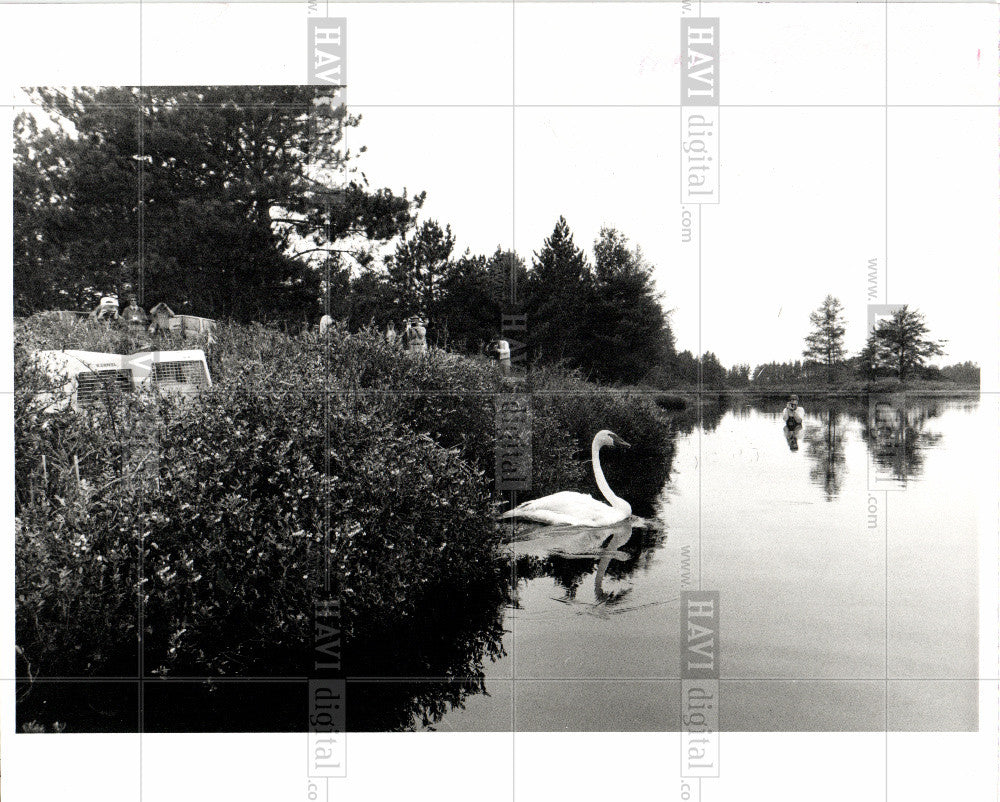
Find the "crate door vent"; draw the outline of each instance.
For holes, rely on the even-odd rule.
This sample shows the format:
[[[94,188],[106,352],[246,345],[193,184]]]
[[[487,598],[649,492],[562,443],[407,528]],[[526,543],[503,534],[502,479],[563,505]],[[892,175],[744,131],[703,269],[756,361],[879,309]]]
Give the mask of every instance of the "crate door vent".
[[[113,395],[129,391],[133,388],[131,371],[118,369],[102,369],[82,371],[76,375],[77,387],[77,403],[84,406],[88,406],[100,401],[106,395]]]

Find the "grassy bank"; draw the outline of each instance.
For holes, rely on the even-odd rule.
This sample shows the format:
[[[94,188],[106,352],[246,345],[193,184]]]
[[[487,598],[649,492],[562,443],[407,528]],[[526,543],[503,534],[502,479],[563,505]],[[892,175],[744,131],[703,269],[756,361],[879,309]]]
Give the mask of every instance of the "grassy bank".
[[[567,372],[544,372],[506,383],[490,363],[435,351],[417,360],[391,346],[378,333],[332,330],[328,342],[313,336],[293,337],[258,326],[220,326],[208,355],[214,385],[195,400],[152,403],[140,396],[109,397],[86,413],[41,413],[31,401],[37,392],[52,389],[29,356],[40,347],[120,352],[190,347],[190,342],[148,339],[98,324],[71,325],[34,318],[15,324],[16,573],[18,677],[134,675],[140,638],[147,672],[159,676],[302,675],[310,660],[313,601],[322,585],[323,562],[329,558],[339,589],[346,672],[366,675],[415,673],[431,669],[418,641],[458,608],[491,636],[473,638],[477,649],[456,651],[453,665],[433,666],[436,676],[481,670],[481,661],[498,648],[497,613],[505,597],[508,567],[501,557],[504,531],[493,522],[502,502],[493,489],[496,395],[510,390],[532,393],[532,496],[558,489],[592,489],[588,447],[594,431],[609,427],[636,445],[632,466],[649,464],[651,485],[669,461],[671,447],[660,408],[644,395],[598,388]],[[60,717],[37,686],[26,690],[19,718],[47,725]],[[611,459],[608,478],[630,468]],[[145,629],[137,629],[137,602],[141,598]]]

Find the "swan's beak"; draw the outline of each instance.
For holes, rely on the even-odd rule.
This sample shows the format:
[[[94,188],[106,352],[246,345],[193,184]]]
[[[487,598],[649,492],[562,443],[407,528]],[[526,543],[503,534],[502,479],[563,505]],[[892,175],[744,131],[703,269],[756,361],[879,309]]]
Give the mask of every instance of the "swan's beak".
[[[629,449],[631,445],[618,436],[614,434],[611,435],[614,446]]]

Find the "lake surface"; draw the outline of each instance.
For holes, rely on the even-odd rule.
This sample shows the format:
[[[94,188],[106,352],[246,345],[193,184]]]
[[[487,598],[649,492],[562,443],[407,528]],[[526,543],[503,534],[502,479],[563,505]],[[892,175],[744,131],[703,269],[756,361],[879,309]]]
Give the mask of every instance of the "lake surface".
[[[436,729],[509,731],[678,730],[680,721],[680,596],[682,589],[719,590],[721,669],[719,708],[722,731],[785,731],[976,730],[978,725],[978,501],[983,419],[996,414],[995,401],[958,400],[906,401],[886,398],[869,401],[804,402],[807,417],[801,430],[790,434],[777,418],[783,402],[744,404],[704,414],[703,424],[676,425],[676,451],[669,478],[655,502],[655,525],[647,530],[625,526],[601,531],[551,528],[521,533],[515,547],[516,596],[503,612],[502,658],[484,662],[484,693],[473,692],[431,726]],[[628,499],[628,488],[614,488]]]

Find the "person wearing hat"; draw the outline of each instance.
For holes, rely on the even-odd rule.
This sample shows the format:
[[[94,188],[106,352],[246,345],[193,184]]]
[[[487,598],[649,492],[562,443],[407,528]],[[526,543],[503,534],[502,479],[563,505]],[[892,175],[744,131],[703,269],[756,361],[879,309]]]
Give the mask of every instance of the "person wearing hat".
[[[781,417],[788,427],[793,427],[801,426],[804,418],[804,410],[798,404],[798,395],[792,394],[786,406],[782,411]]]
[[[98,306],[91,312],[90,317],[97,320],[116,320],[119,316],[119,303],[117,297],[109,295],[101,298]]]
[[[406,333],[408,349],[413,352],[422,353],[427,351],[426,334],[426,329],[423,322],[419,316],[415,316],[408,321]]]

